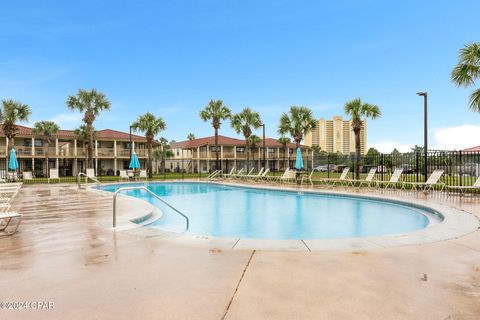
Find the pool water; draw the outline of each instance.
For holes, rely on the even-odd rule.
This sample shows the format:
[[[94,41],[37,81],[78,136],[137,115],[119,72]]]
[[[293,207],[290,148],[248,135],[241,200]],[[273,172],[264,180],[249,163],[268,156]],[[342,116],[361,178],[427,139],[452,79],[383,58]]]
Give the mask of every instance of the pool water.
[[[429,224],[429,219],[424,212],[416,208],[387,201],[350,196],[307,193],[291,191],[282,191],[192,182],[173,182],[169,183],[150,183],[145,186],[190,218],[190,233],[209,236],[266,239],[318,239],[373,236],[408,232],[424,228]],[[171,209],[144,191],[140,190],[129,190],[122,193],[143,199],[160,208],[164,213],[162,217],[148,226],[178,232],[185,231],[185,220]],[[103,190],[113,192],[124,185],[120,184],[98,187]]]

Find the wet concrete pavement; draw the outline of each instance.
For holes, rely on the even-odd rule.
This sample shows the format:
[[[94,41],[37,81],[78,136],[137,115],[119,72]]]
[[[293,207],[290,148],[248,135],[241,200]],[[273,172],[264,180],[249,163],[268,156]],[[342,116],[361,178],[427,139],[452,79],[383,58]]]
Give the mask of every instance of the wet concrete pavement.
[[[78,191],[75,186],[25,186],[14,201],[14,209],[25,215],[17,235],[0,238],[0,302],[46,301],[55,303],[51,310],[22,310],[0,309],[0,319],[480,319],[480,231],[456,239],[429,244],[391,248],[354,251],[298,252],[235,250],[217,249],[213,247],[192,246],[185,242],[166,241],[158,237],[143,237],[131,232],[115,232],[99,221],[110,221],[112,212],[111,196],[82,190]],[[480,216],[480,199],[436,196],[429,199],[462,209]],[[425,197],[407,193],[404,197]]]

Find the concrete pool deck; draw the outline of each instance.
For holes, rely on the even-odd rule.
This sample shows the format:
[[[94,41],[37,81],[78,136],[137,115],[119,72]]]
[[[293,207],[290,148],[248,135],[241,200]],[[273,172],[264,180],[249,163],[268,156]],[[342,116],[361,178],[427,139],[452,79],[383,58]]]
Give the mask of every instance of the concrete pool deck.
[[[38,185],[24,187],[14,202],[14,209],[25,215],[17,235],[0,238],[0,302],[42,301],[54,303],[54,308],[47,310],[22,310],[0,309],[0,319],[476,319],[480,318],[480,230],[475,231],[459,238],[418,245],[352,250],[310,252],[306,251],[269,251],[219,248],[213,242],[206,246],[198,246],[182,241],[167,240],[153,231],[149,236],[144,228],[114,231],[104,223],[111,220],[112,210],[111,195],[80,190],[72,185]],[[389,196],[451,207],[480,217],[480,197],[449,197],[408,192],[390,192]],[[122,215],[131,214],[128,201],[121,204]]]

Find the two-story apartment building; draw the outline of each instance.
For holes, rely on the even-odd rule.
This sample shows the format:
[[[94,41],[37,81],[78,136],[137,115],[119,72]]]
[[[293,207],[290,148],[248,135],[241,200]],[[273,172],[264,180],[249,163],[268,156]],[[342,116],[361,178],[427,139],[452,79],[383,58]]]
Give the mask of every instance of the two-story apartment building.
[[[60,176],[74,176],[86,170],[86,142],[80,137],[76,135],[73,130],[60,130],[52,136],[48,152],[49,160],[47,165],[45,156],[47,151],[44,137],[36,134],[28,127],[17,125],[19,131],[14,139],[14,145],[19,162],[20,172],[29,171],[33,173],[35,177],[45,177],[48,168],[58,168]],[[97,130],[93,152],[94,166],[96,175],[118,175],[119,170],[128,168],[130,157],[130,134],[110,129]],[[132,146],[139,157],[142,167],[145,167],[147,154],[145,146],[146,138],[141,136],[131,134]],[[8,140],[0,128],[0,169],[5,170],[6,166],[6,157],[8,145]]]
[[[200,172],[210,172],[215,170],[216,161],[215,136],[211,136],[197,139],[178,142],[171,145],[174,156],[167,161],[166,167],[173,171]],[[220,135],[218,138],[218,151],[221,167],[223,171],[230,171],[233,167],[237,170],[247,167],[247,153],[245,140],[228,137]],[[271,171],[283,171],[287,165],[293,168],[296,158],[296,147],[294,143],[287,144],[286,148],[274,139],[270,138],[265,138],[265,167],[270,168]],[[250,159],[249,168],[259,168],[263,167],[263,140],[250,152]],[[302,155],[306,167],[310,167],[311,162],[313,155],[312,149],[307,146],[301,145]]]

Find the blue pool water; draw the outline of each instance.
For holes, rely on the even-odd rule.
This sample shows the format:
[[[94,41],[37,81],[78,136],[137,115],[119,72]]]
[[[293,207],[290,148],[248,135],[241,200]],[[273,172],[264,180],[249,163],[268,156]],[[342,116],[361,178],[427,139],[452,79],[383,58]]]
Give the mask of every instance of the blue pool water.
[[[232,237],[266,239],[317,239],[374,236],[406,232],[424,228],[429,224],[429,220],[419,209],[391,202],[355,197],[282,191],[227,186],[205,183],[174,182],[170,183],[150,183],[145,186],[190,218],[190,233],[194,234],[221,237]],[[184,231],[185,221],[172,210],[144,191],[140,190],[130,190],[123,193],[146,200],[164,211],[162,218],[148,226],[174,231]],[[122,185],[99,186],[103,190],[113,192]]]

